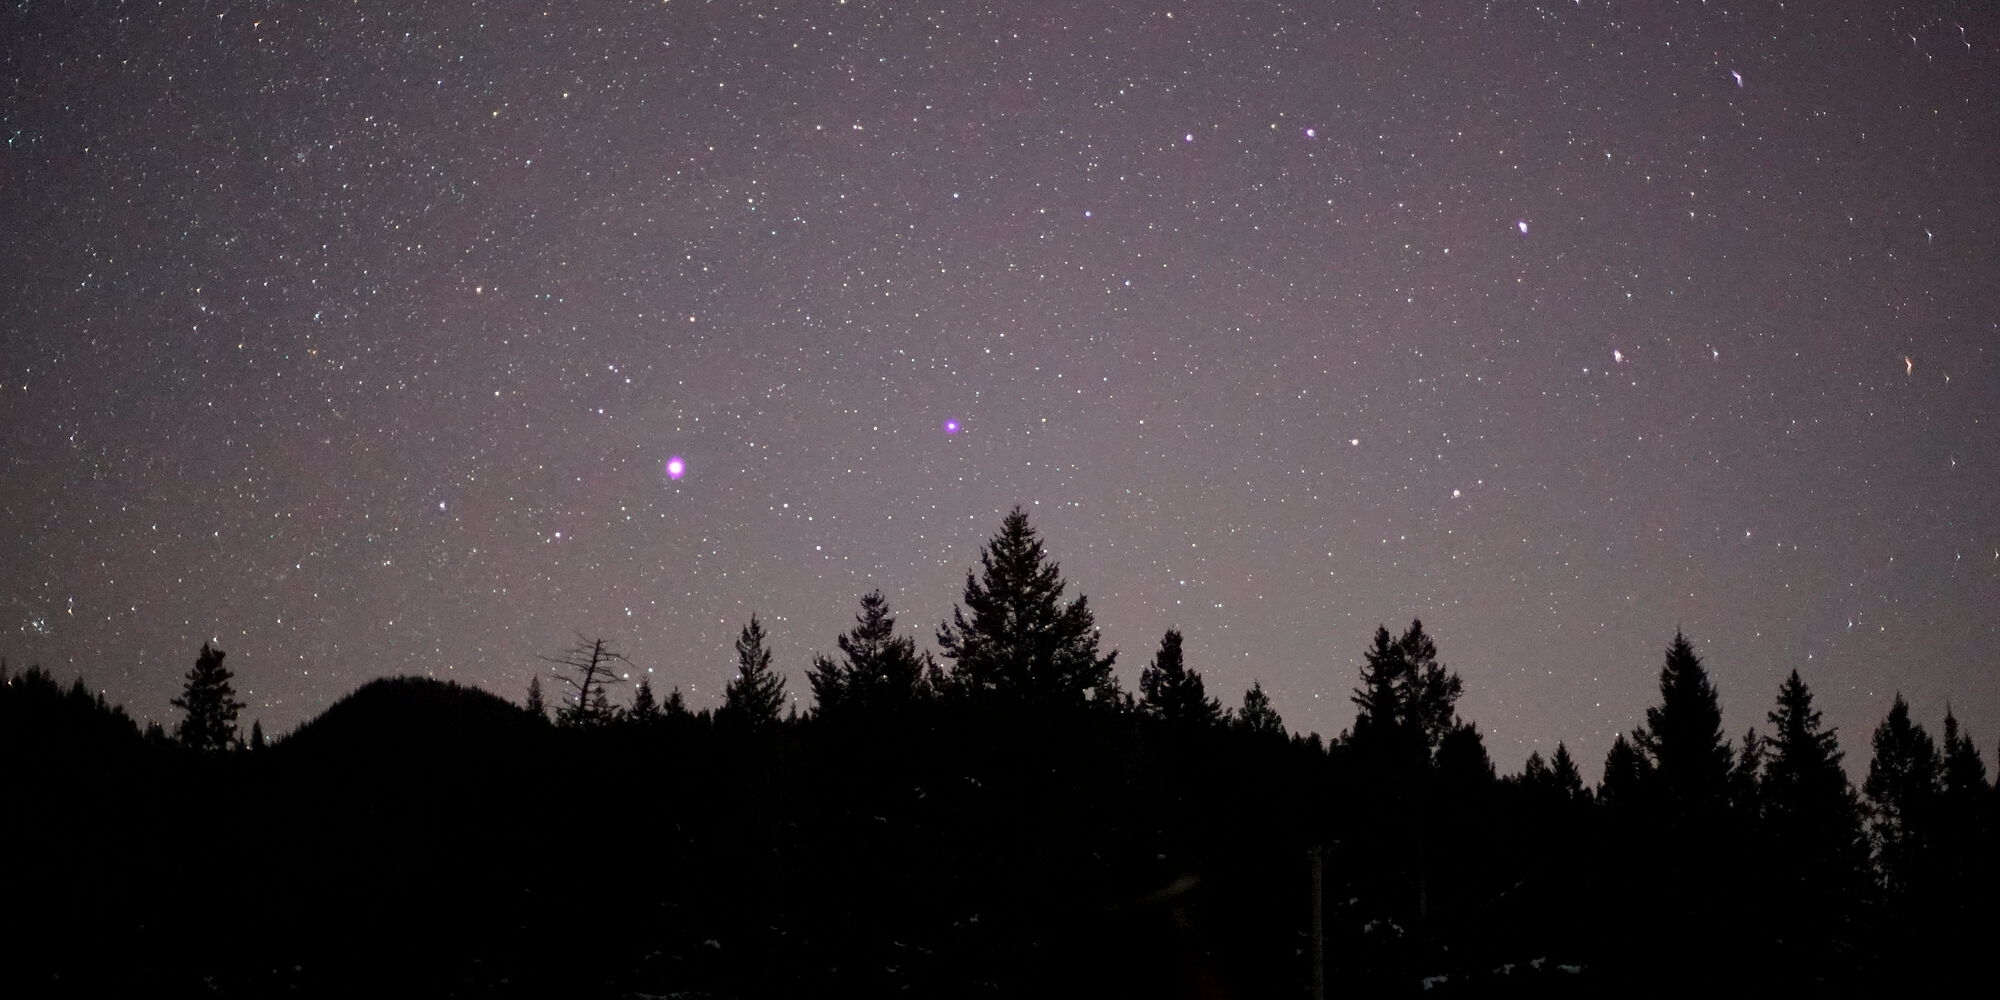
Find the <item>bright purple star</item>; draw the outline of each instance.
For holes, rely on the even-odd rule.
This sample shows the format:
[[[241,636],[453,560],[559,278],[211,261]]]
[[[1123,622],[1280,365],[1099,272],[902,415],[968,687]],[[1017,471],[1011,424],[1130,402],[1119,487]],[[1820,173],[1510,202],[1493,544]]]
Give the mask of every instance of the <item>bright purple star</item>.
[[[683,478],[686,471],[686,465],[684,460],[681,456],[675,455],[667,459],[664,466],[667,477],[671,480],[677,481]]]
[[[961,427],[960,422],[956,419],[947,419],[942,426],[944,433],[948,435],[955,435],[960,431]]]

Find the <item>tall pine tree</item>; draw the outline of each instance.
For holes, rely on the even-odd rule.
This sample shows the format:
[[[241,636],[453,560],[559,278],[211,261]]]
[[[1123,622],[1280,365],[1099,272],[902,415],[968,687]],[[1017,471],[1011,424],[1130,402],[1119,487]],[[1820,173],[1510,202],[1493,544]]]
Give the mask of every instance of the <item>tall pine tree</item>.
[[[919,655],[912,638],[895,634],[896,619],[890,615],[887,600],[878,589],[863,596],[855,627],[835,640],[842,655],[838,660],[816,654],[807,675],[820,715],[835,716],[848,712],[865,713],[896,710],[928,700],[932,696],[931,679],[936,670],[927,653]]]
[[[771,668],[772,653],[765,646],[765,633],[757,617],[753,614],[748,625],[743,628],[735,644],[738,663],[737,673],[726,687],[722,712],[724,717],[753,729],[774,725],[780,720],[784,702],[785,678]]]
[[[1765,881],[1766,930],[1788,974],[1800,981],[1828,983],[1842,972],[1840,965],[1854,941],[1853,928],[1863,904],[1866,855],[1856,799],[1843,769],[1835,729],[1824,726],[1806,685],[1794,669],[1781,687],[1776,708],[1766,716],[1773,729],[1763,743],[1766,751],[1757,797],[1766,856],[1757,874]]]
[[[626,714],[628,721],[641,725],[649,725],[658,721],[663,717],[657,700],[651,688],[649,677],[642,677],[635,693],[633,702]]]
[[[1232,727],[1237,731],[1261,737],[1285,737],[1287,733],[1280,715],[1273,706],[1267,693],[1262,689],[1260,681],[1253,680],[1253,684],[1245,693],[1240,708],[1229,721]]]
[[[1463,689],[1462,679],[1438,662],[1435,644],[1419,620],[1414,620],[1399,638],[1379,625],[1364,656],[1360,687],[1352,693],[1358,716],[1349,741],[1364,760],[1404,771],[1433,759],[1449,735],[1461,724],[1454,709]]]
[[[1722,712],[1719,696],[1701,660],[1686,637],[1677,630],[1660,675],[1661,703],[1646,710],[1646,725],[1634,733],[1634,742],[1650,763],[1650,779],[1656,786],[1662,804],[1678,816],[1692,817],[1715,812],[1726,806],[1734,754],[1722,731]]]
[[[1894,889],[1904,892],[1923,880],[1931,869],[1942,794],[1942,764],[1934,741],[1921,725],[1911,720],[1907,703],[1898,692],[1886,718],[1875,730],[1872,742],[1873,755],[1863,789],[1872,807],[1870,833],[1884,880]]]
[[[1086,597],[1064,600],[1066,586],[1057,563],[1049,561],[1025,513],[1016,506],[980,553],[981,574],[967,574],[962,603],[940,627],[937,638],[943,656],[952,662],[952,687],[975,697],[989,695],[1026,703],[1122,705],[1124,699],[1113,670],[1117,651],[1100,656],[1098,631]]]
[[[1149,666],[1142,670],[1139,681],[1140,693],[1139,708],[1146,714],[1174,726],[1205,727],[1218,724],[1223,717],[1219,700],[1208,697],[1200,673],[1186,668],[1183,660],[1181,632],[1169,629],[1163,636],[1160,649]]]
[[[226,654],[204,643],[194,666],[185,677],[183,693],[170,703],[187,713],[179,724],[176,735],[181,744],[195,750],[212,752],[230,749],[238,739],[237,716],[245,704],[236,700],[232,684],[233,674],[222,664]]]

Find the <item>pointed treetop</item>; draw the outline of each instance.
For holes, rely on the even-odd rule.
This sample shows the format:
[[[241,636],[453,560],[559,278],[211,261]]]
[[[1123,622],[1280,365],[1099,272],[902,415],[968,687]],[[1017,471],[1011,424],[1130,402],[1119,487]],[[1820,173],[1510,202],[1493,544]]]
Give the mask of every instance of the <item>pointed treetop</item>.
[[[1182,650],[1182,634],[1170,628],[1163,636],[1160,649],[1149,666],[1142,671],[1140,678],[1140,709],[1148,715],[1176,725],[1212,725],[1221,722],[1222,710],[1219,701],[1208,697],[1200,674],[1185,667]]]
[[[784,701],[785,678],[771,669],[772,654],[765,645],[765,633],[757,616],[753,614],[736,641],[737,673],[725,689],[723,712],[753,728],[759,728],[780,722]]]
[[[951,619],[941,625],[936,638],[944,658],[952,662],[951,687],[974,696],[994,695],[1031,704],[1094,704],[1113,708],[1125,702],[1113,670],[1117,652],[1099,655],[1099,633],[1085,596],[1064,601],[1065,585],[1057,563],[1048,560],[1025,513],[1016,505],[980,553],[980,574],[967,573],[962,606],[954,607]]]

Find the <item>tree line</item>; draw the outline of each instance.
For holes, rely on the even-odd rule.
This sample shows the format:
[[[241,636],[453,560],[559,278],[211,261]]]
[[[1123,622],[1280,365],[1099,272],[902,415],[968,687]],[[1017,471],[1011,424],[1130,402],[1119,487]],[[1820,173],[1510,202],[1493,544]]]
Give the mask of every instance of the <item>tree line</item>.
[[[41,942],[10,967],[38,987],[203,984],[223,994],[366,986],[388,976],[467,993],[634,995],[671,991],[721,996],[879,992],[1309,996],[1322,989],[1503,995],[1757,986],[1826,993],[1944,983],[1977,967],[1976,942],[1992,935],[1999,799],[1974,742],[1948,711],[1936,740],[1898,695],[1872,736],[1865,781],[1851,786],[1839,742],[1796,671],[1781,684],[1763,725],[1732,741],[1723,731],[1720,695],[1691,639],[1675,633],[1662,658],[1658,703],[1609,749],[1594,784],[1563,743],[1503,777],[1458,704],[1465,688],[1420,622],[1377,629],[1359,655],[1352,727],[1331,738],[1290,734],[1258,683],[1226,709],[1168,631],[1128,693],[1083,595],[1074,595],[1018,507],[983,548],[932,654],[899,629],[880,591],[862,596],[854,625],[804,672],[813,707],[792,713],[760,621],[754,615],[736,639],[737,668],[718,709],[697,711],[642,679],[626,705],[612,698],[624,660],[605,639],[579,639],[530,684],[525,709],[468,689],[411,679],[373,682],[285,739],[244,738],[225,655],[204,645],[186,678],[172,735],[38,669],[0,676],[0,737],[33,851],[103,850],[113,874],[41,870],[16,888],[59,916],[16,922],[7,940]],[[243,877],[267,920],[202,948],[156,945],[127,979],[82,962],[62,931],[159,939],[146,886],[178,885],[190,910],[240,927],[210,896],[229,877]],[[358,925],[405,927],[405,946],[339,951]],[[616,844],[641,870],[618,874]]]

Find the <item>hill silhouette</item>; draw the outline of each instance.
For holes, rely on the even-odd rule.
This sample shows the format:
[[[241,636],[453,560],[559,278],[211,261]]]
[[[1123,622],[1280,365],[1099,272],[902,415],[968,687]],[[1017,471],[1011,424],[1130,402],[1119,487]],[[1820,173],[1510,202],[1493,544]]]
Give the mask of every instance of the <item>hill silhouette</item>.
[[[453,755],[511,745],[541,724],[519,706],[479,688],[415,675],[373,679],[344,697],[279,742],[275,749],[296,757],[328,754],[403,755],[422,751]]]

